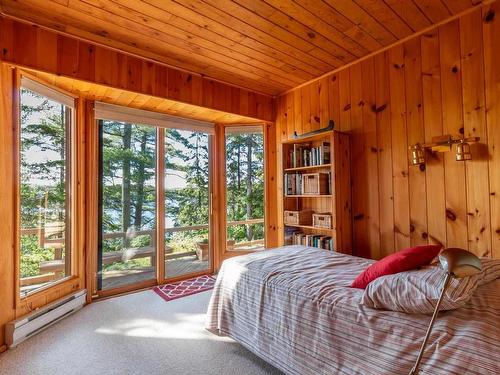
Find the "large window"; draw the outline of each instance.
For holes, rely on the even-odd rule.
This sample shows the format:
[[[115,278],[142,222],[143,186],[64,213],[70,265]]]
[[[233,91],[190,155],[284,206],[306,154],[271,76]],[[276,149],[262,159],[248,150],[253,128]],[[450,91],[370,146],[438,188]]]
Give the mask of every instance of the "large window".
[[[19,135],[20,157],[19,175],[20,189],[19,197],[20,247],[20,297],[71,275],[71,235],[70,224],[71,158],[72,100],[32,81],[24,79],[20,92],[20,124]],[[60,96],[62,100],[55,100]]]
[[[227,214],[227,242],[226,247],[227,251],[238,250],[248,251],[263,249],[265,236],[264,212],[264,140],[262,126],[243,126],[239,127],[226,127],[225,137],[226,151],[226,192]]]

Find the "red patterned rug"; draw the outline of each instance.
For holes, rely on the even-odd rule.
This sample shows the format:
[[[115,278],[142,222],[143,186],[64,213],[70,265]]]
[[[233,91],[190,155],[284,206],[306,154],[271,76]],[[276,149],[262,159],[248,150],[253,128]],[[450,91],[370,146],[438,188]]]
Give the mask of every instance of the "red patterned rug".
[[[172,283],[154,287],[153,290],[161,297],[166,301],[169,301],[198,293],[212,289],[214,286],[215,278],[211,276],[204,275],[190,279]]]

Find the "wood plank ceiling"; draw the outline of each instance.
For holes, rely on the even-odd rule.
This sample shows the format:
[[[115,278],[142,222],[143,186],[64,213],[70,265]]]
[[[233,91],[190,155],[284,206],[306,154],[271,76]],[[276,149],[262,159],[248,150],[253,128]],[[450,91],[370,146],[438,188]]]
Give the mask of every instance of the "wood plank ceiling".
[[[25,20],[78,37],[125,51],[179,68],[262,93],[276,95],[382,48],[438,22],[478,4],[480,0],[230,0],[0,0],[2,14]]]

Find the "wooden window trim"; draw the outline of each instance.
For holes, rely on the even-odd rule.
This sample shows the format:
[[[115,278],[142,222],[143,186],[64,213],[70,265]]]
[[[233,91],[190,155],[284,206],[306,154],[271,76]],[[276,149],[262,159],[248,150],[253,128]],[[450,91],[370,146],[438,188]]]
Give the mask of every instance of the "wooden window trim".
[[[15,264],[14,297],[14,308],[19,309],[25,307],[28,311],[33,310],[32,303],[45,295],[58,292],[66,289],[75,290],[82,286],[79,282],[81,275],[81,244],[83,240],[78,234],[77,229],[79,225],[79,213],[83,203],[77,204],[77,197],[82,194],[83,187],[78,183],[82,177],[83,170],[78,167],[76,155],[81,151],[83,139],[78,129],[80,116],[78,115],[81,106],[74,95],[44,82],[25,71],[15,68],[13,72],[14,87],[12,112],[13,116],[14,148],[14,158],[15,204],[14,217],[15,227],[14,260]],[[69,204],[69,234],[70,274],[36,289],[21,296],[20,291],[20,236],[21,232],[20,213],[21,204],[20,197],[20,147],[21,143],[20,136],[20,95],[21,83],[23,76],[51,90],[73,98],[74,106],[68,106],[71,110],[71,120],[68,147],[69,152],[68,175],[71,180],[66,182],[69,186],[67,204]]]
[[[217,229],[218,208],[215,201],[211,198],[210,207],[209,223],[210,229],[211,255],[209,259],[209,267],[205,270],[172,277],[165,275],[164,261],[157,261],[156,278],[137,283],[104,290],[97,290],[96,274],[97,270],[98,224],[98,172],[99,163],[98,150],[99,146],[98,127],[98,121],[104,116],[95,116],[95,102],[88,102],[86,110],[87,136],[87,183],[86,196],[87,202],[86,221],[87,225],[86,232],[87,244],[86,263],[87,267],[86,274],[86,284],[89,291],[87,301],[135,291],[154,286],[186,279],[207,274],[213,274],[214,270],[220,259],[217,249],[219,249],[219,237]],[[138,118],[128,116],[132,114],[141,115],[141,111],[123,106],[124,114],[123,118],[113,117],[113,120],[127,122],[136,123],[156,128],[157,144],[156,151],[157,155],[156,166],[156,244],[163,244],[165,233],[165,202],[164,185],[165,131],[166,127],[162,125],[154,125],[151,121],[141,122]],[[214,190],[218,184],[215,171],[217,147],[215,130],[195,126],[191,129],[187,128],[181,129],[196,132],[203,132],[209,136],[209,164],[211,169],[209,179],[209,196],[214,197]],[[157,259],[164,259],[164,247],[157,246]],[[181,127],[172,126],[173,130]],[[150,111],[142,111],[150,114]]]
[[[99,102],[95,102],[95,119],[110,120],[135,124],[151,126],[157,128],[174,129],[205,133],[209,135],[214,135],[214,124],[209,122],[174,116],[163,113],[123,106]]]

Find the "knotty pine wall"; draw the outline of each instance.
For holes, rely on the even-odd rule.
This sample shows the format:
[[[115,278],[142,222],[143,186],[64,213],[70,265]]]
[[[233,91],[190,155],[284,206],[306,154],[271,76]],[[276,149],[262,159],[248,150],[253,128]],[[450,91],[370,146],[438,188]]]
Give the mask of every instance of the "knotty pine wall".
[[[354,254],[365,257],[380,258],[404,247],[432,242],[469,249],[478,255],[500,257],[500,2],[496,2],[425,33],[358,63],[279,97],[277,103],[277,121],[278,141],[290,138],[295,130],[299,134],[324,127],[333,118],[337,128],[351,134],[352,152]],[[481,136],[480,144],[472,145],[473,160],[465,163],[455,161],[454,151],[429,156],[425,169],[408,165],[407,146],[419,142],[430,142],[432,137],[448,133],[455,137]]]
[[[164,65],[70,37],[32,25],[0,16],[0,61],[35,69],[41,71],[139,93],[160,97],[198,106],[240,115],[266,121],[273,121],[273,97],[229,85],[198,75],[168,67]]]

